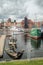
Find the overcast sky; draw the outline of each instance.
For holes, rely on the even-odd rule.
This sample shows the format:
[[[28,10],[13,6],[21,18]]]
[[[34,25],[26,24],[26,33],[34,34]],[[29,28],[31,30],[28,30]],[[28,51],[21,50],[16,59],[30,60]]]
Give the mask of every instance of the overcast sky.
[[[28,18],[35,19],[43,19],[43,0],[0,0],[0,19],[12,18],[12,20],[15,19],[19,20],[17,19],[23,19],[26,15]]]

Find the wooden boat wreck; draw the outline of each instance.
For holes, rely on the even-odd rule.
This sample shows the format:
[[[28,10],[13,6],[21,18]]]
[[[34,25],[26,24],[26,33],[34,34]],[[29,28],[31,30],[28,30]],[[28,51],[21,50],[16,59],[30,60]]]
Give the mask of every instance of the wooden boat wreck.
[[[17,46],[16,43],[17,39],[11,38],[10,39],[9,45],[10,49],[14,49],[18,47]]]
[[[16,52],[14,52],[8,49],[5,50],[6,52],[11,58],[16,59],[20,59],[22,56],[24,52],[24,50],[23,50],[19,52],[14,51]]]
[[[15,50],[17,47],[16,43],[14,42],[9,42],[9,48],[13,50]]]
[[[31,32],[30,33],[30,37],[34,39],[40,39],[41,37],[41,30],[37,28],[32,28]]]

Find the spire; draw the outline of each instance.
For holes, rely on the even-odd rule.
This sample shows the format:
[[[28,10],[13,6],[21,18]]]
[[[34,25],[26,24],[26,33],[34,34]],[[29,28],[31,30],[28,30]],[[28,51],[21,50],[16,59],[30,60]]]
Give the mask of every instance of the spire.
[[[27,17],[24,17],[24,28],[28,28],[28,21]]]

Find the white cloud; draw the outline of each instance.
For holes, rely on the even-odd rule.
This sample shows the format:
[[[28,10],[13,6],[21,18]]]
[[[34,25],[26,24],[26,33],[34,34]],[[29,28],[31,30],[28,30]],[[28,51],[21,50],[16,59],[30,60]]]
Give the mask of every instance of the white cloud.
[[[39,10],[41,9],[39,7],[41,6],[37,5],[37,4],[39,0],[0,0],[0,18],[6,18],[11,17],[13,19],[23,19],[25,15],[26,16],[29,18],[34,19],[36,15],[34,14],[37,13],[38,13],[38,15],[41,13],[43,13],[43,9]],[[43,4],[42,2],[40,3]],[[41,1],[42,1],[42,0],[41,0]],[[43,5],[42,5],[42,6],[43,6]]]
[[[0,13],[2,13],[1,6],[0,8]]]

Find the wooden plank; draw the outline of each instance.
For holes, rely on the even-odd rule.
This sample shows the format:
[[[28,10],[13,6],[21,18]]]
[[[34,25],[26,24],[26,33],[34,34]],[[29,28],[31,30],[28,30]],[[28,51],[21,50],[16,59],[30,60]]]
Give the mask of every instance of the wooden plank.
[[[6,35],[2,35],[0,39],[0,57],[3,56],[4,47]]]

